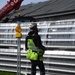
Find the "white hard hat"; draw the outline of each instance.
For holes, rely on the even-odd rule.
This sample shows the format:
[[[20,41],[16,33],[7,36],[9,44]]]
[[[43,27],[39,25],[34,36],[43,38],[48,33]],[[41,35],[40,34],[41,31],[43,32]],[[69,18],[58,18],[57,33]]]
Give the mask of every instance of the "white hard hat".
[[[32,24],[28,27],[30,28],[37,27],[37,23],[30,23]]]

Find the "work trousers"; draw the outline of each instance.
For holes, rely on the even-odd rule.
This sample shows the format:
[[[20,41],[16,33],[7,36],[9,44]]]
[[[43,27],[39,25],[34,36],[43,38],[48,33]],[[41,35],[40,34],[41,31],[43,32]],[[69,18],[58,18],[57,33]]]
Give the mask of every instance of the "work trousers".
[[[31,75],[36,75],[36,66],[38,66],[40,71],[40,75],[45,75],[45,68],[43,62],[44,61],[35,60],[31,60]]]

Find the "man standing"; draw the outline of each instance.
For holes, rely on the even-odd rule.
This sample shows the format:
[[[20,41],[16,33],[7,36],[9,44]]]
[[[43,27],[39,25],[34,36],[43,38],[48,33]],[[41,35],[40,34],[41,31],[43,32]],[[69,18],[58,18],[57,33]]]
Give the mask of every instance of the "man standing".
[[[38,66],[40,71],[40,75],[45,75],[45,68],[43,62],[43,58],[44,60],[43,56],[44,52],[46,49],[42,44],[40,36],[38,35],[38,31],[37,24],[35,23],[31,23],[30,27],[30,31],[27,36],[26,38],[25,47],[27,51],[28,49],[27,57],[30,61],[31,59],[31,75],[36,75],[36,66]]]

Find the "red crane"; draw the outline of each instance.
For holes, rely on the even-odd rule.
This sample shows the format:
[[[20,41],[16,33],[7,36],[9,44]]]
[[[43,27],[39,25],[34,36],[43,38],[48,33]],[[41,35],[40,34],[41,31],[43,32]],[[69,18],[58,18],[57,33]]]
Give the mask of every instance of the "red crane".
[[[1,20],[9,13],[13,10],[18,10],[23,0],[11,0],[6,2],[8,3],[3,7],[2,8],[1,10],[0,8],[0,20]]]

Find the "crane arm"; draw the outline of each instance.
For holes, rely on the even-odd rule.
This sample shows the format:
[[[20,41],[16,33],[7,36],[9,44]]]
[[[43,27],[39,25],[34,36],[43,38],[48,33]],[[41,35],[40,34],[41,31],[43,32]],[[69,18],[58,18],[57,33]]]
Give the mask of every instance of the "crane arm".
[[[6,2],[8,3],[1,9],[0,10],[0,20],[1,20],[9,13],[13,10],[18,10],[23,0],[11,0]]]

